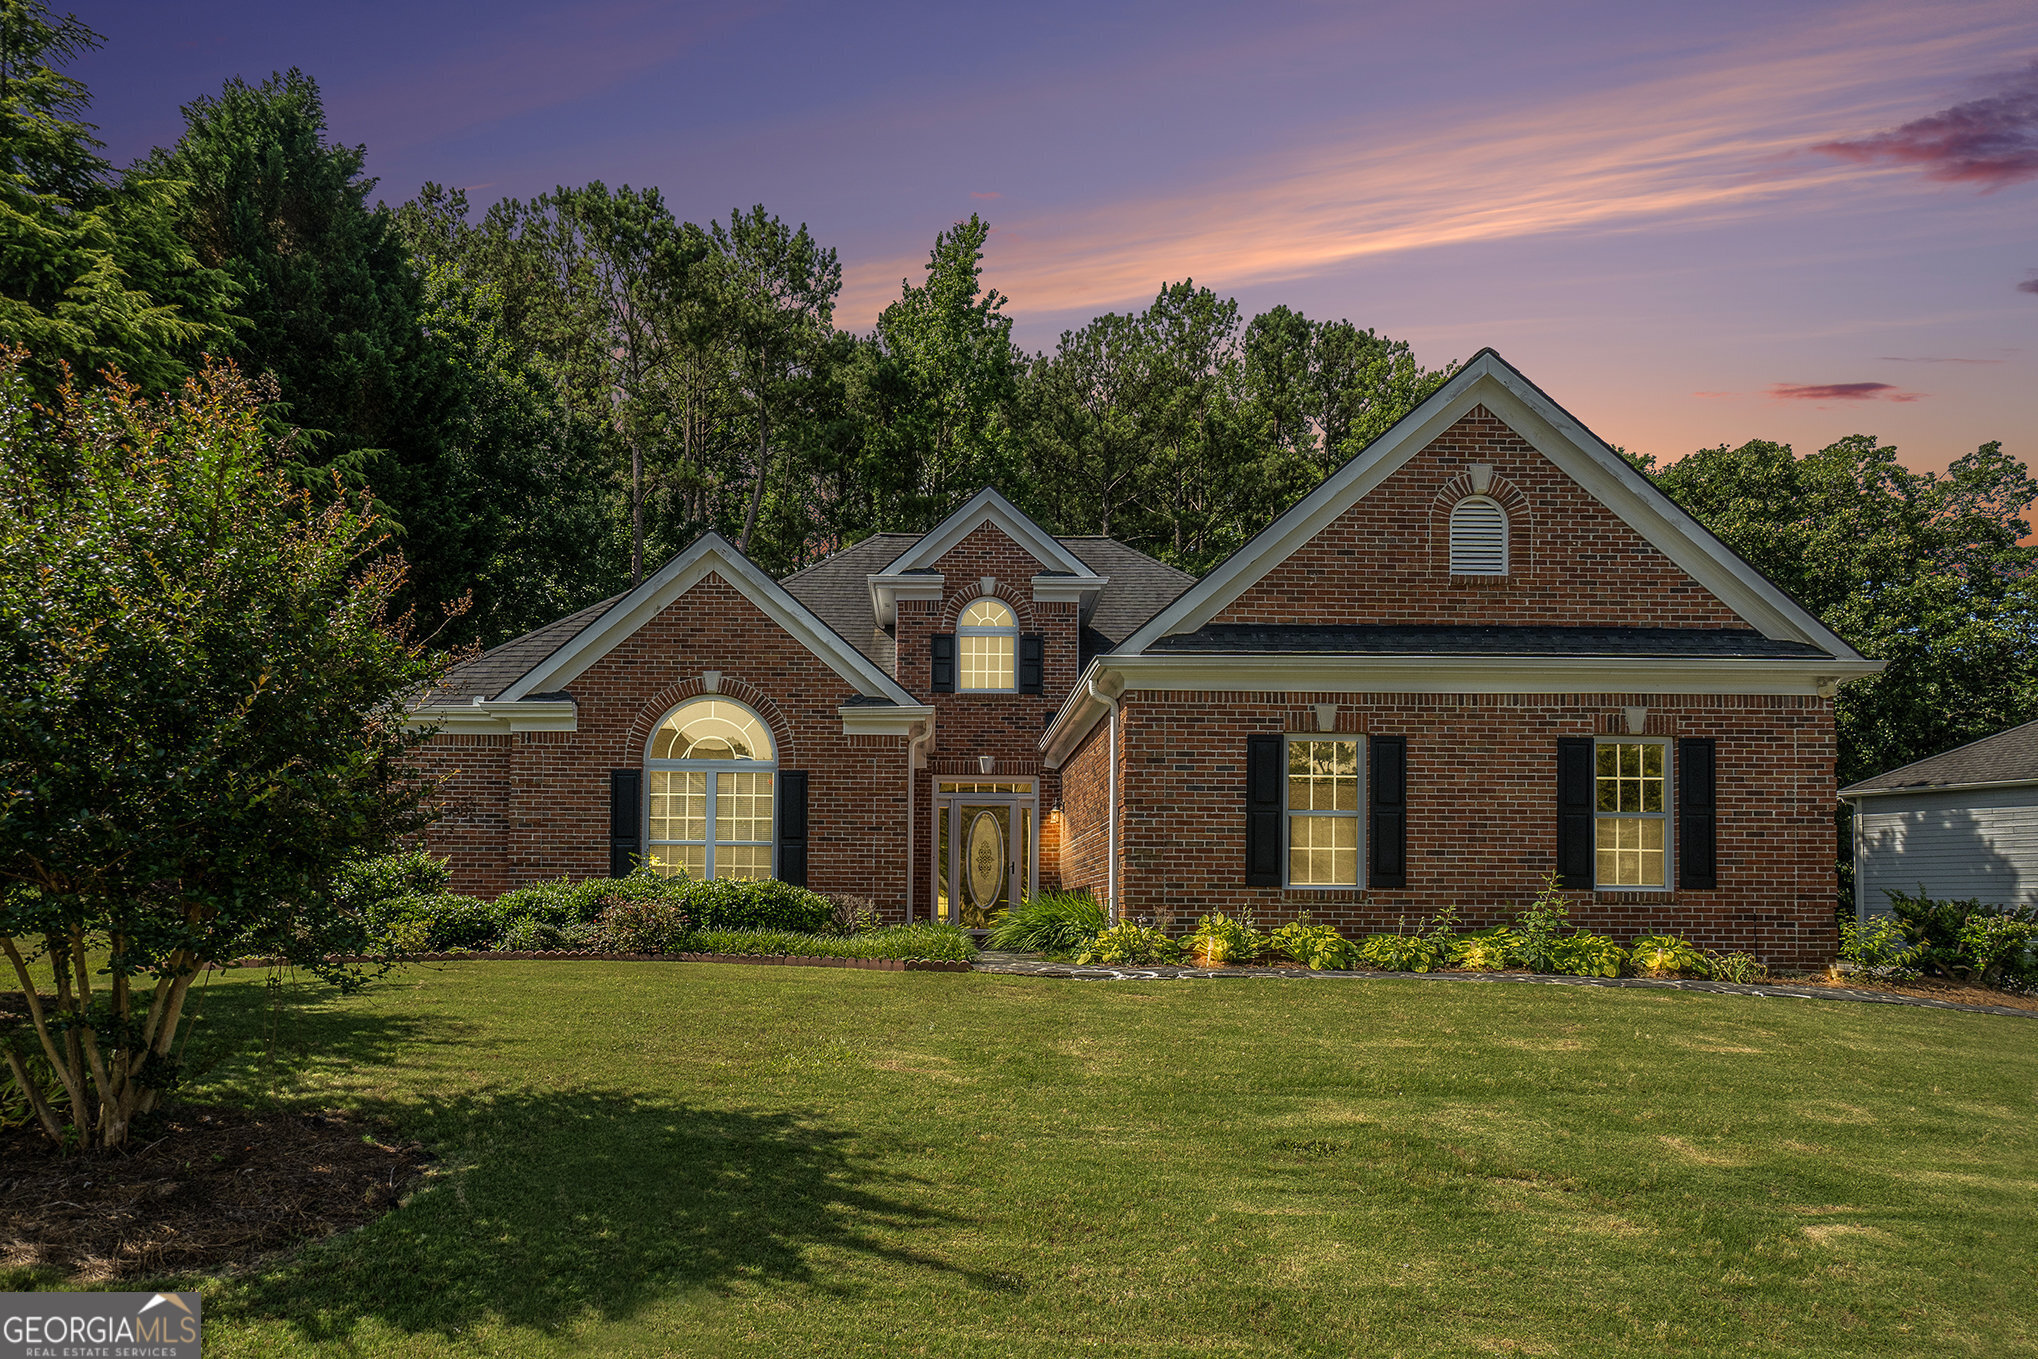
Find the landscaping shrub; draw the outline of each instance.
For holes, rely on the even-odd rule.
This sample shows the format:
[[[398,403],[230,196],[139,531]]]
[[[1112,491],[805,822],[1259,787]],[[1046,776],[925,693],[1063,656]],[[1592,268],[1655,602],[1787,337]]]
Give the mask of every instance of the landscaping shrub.
[[[1711,971],[1706,957],[1693,946],[1677,937],[1665,935],[1650,935],[1634,939],[1629,951],[1634,971],[1643,977],[1706,976]]]
[[[1538,972],[1552,973],[1564,971],[1563,964],[1571,955],[1566,945],[1565,931],[1568,926],[1568,904],[1553,873],[1547,877],[1536,899],[1518,918],[1511,955],[1513,964]]]
[[[1184,944],[1185,949],[1197,966],[1210,967],[1253,962],[1269,948],[1269,938],[1253,929],[1249,921],[1236,920],[1221,912],[1203,916]]]
[[[1877,917],[1866,922],[1850,919],[1841,921],[1840,958],[1853,964],[1868,977],[1884,980],[1904,980],[1917,976],[1917,965],[1927,946],[1911,941],[1900,921],[1891,917]]]
[[[819,934],[829,929],[836,910],[827,897],[778,880],[751,881],[724,879],[702,882],[672,879],[683,884],[682,893],[688,912],[701,930],[756,930]]]
[[[1501,971],[1512,966],[1519,940],[1514,931],[1506,927],[1498,927],[1461,936],[1453,942],[1449,955],[1450,961],[1458,967],[1473,971]]]
[[[1182,946],[1160,930],[1149,926],[1123,921],[1100,932],[1078,951],[1075,960],[1078,964],[1135,965],[1177,962],[1182,955]]]
[[[1921,885],[1916,896],[1888,890],[1893,916],[1909,939],[1921,949],[1914,965],[1933,975],[1985,985],[1998,984],[2027,985],[2038,980],[2038,913],[2031,908],[2007,908],[1983,904],[1978,899],[1940,900],[1929,897]]]
[[[1358,957],[1370,964],[1383,970],[1425,973],[1435,970],[1450,958],[1451,945],[1426,934],[1377,933],[1368,937],[1359,943],[1356,950]]]
[[[915,921],[905,925],[881,927],[851,936],[826,936],[791,931],[745,930],[703,930],[692,934],[683,952],[745,956],[846,957],[876,959],[971,961],[978,953],[968,933],[954,926]]]
[[[1271,937],[1271,948],[1311,970],[1347,970],[1354,966],[1358,958],[1358,949],[1333,927],[1310,924],[1306,919],[1279,927]]]
[[[578,932],[571,934],[545,921],[529,916],[523,916],[510,921],[500,932],[496,946],[498,950],[519,952],[540,951],[553,951],[582,947]]]
[[[1737,951],[1724,954],[1714,953],[1709,955],[1707,967],[1712,979],[1739,984],[1755,983],[1767,980],[1769,974],[1766,966],[1749,953]]]
[[[593,928],[580,936],[581,946],[595,951],[629,953],[674,953],[692,950],[689,940],[695,929],[694,919],[681,902],[665,897],[642,896],[618,900],[607,908],[593,923]]]
[[[333,876],[333,893],[341,908],[373,917],[382,904],[404,898],[434,896],[444,892],[451,876],[450,863],[419,849],[397,854],[347,861]]]
[[[1000,913],[992,919],[988,941],[993,948],[1021,951],[1032,951],[1058,955],[1075,953],[1109,926],[1102,908],[1088,892],[1052,891],[1027,898],[1016,907]]]
[[[881,927],[877,903],[870,898],[849,894],[824,894],[832,910],[829,931],[841,935],[850,935],[871,931]]]

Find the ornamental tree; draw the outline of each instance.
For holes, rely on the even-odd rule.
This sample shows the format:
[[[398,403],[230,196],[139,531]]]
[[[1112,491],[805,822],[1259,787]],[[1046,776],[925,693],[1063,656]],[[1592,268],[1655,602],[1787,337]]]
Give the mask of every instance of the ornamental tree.
[[[445,659],[389,609],[405,573],[361,497],[312,498],[283,473],[288,458],[262,419],[264,392],[228,366],[209,367],[173,396],[150,402],[118,377],[87,391],[66,385],[49,407],[31,402],[22,352],[0,350],[0,824],[0,945],[26,998],[26,1019],[0,1031],[10,1073],[49,1136],[90,1149],[121,1146],[134,1120],[175,1084],[177,1040],[192,979],[207,965],[253,954],[275,955],[347,987],[362,973],[329,959],[364,949],[361,923],[334,903],[333,871],[351,856],[382,851],[427,822],[430,786],[406,756],[428,734],[404,728],[403,700],[441,676]]]

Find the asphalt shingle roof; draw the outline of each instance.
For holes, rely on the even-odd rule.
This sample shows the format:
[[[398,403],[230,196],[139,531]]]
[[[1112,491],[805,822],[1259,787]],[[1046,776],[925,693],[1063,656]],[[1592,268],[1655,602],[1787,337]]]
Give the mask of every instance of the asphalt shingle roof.
[[[877,533],[783,579],[780,584],[817,617],[888,674],[893,673],[894,639],[877,625],[871,606],[867,576],[881,572],[922,536],[909,533]]]
[[[1601,627],[1421,626],[1350,625],[1284,626],[1222,624],[1160,639],[1147,648],[1151,652],[1233,653],[1362,653],[1367,654],[1616,657],[1770,658],[1819,657],[1828,653],[1808,644],[1770,639],[1751,629],[1708,629]]]
[[[2038,722],[2031,722],[1855,783],[1839,791],[1841,797],[1868,792],[1921,790],[1962,785],[2038,781]]]
[[[624,596],[616,595],[500,645],[450,668],[442,686],[433,692],[429,701],[436,703],[470,702],[475,696],[494,700],[518,680],[581,632]]]

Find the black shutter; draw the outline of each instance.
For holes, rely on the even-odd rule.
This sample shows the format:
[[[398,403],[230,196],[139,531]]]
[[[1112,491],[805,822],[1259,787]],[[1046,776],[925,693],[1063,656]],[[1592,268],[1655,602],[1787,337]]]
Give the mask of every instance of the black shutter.
[[[1277,886],[1281,885],[1281,828],[1284,737],[1276,735],[1258,735],[1247,739],[1246,842],[1245,882],[1249,886]]]
[[[1368,738],[1370,768],[1369,887],[1406,888],[1407,814],[1407,753],[1405,736],[1373,736]]]
[[[777,775],[777,799],[778,879],[804,888],[808,881],[808,773],[804,771],[781,771]]]
[[[930,638],[931,676],[931,692],[950,693],[955,692],[956,682],[956,639],[954,634],[933,634]]]
[[[1039,694],[1043,692],[1044,668],[1044,636],[1040,634],[1023,634],[1019,640],[1017,683],[1019,692],[1027,694]]]
[[[1557,873],[1560,887],[1590,889],[1594,884],[1594,741],[1590,738],[1560,738],[1557,743],[1558,844]]]
[[[1682,738],[1677,743],[1678,773],[1678,876],[1680,888],[1699,890],[1716,888],[1716,752],[1713,738]]]
[[[615,769],[610,772],[611,807],[610,852],[609,877],[614,878],[626,877],[637,867],[642,848],[640,839],[643,811],[642,771],[637,769]]]

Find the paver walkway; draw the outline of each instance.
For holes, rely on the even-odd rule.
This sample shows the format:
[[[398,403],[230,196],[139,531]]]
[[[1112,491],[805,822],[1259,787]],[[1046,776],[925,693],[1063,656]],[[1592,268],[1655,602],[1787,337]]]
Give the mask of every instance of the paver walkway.
[[[1137,967],[1087,966],[1056,962],[1031,954],[984,951],[973,968],[980,972],[1080,980],[1183,980],[1227,978],[1324,981],[1413,980],[1696,991],[1724,995],[1883,1004],[2038,1018],[2038,1011],[2006,1006],[1969,1004],[1855,988],[1774,984],[1740,984],[1694,979],[1601,978],[1522,973],[1337,971],[1244,966],[1209,968],[1158,965]]]

